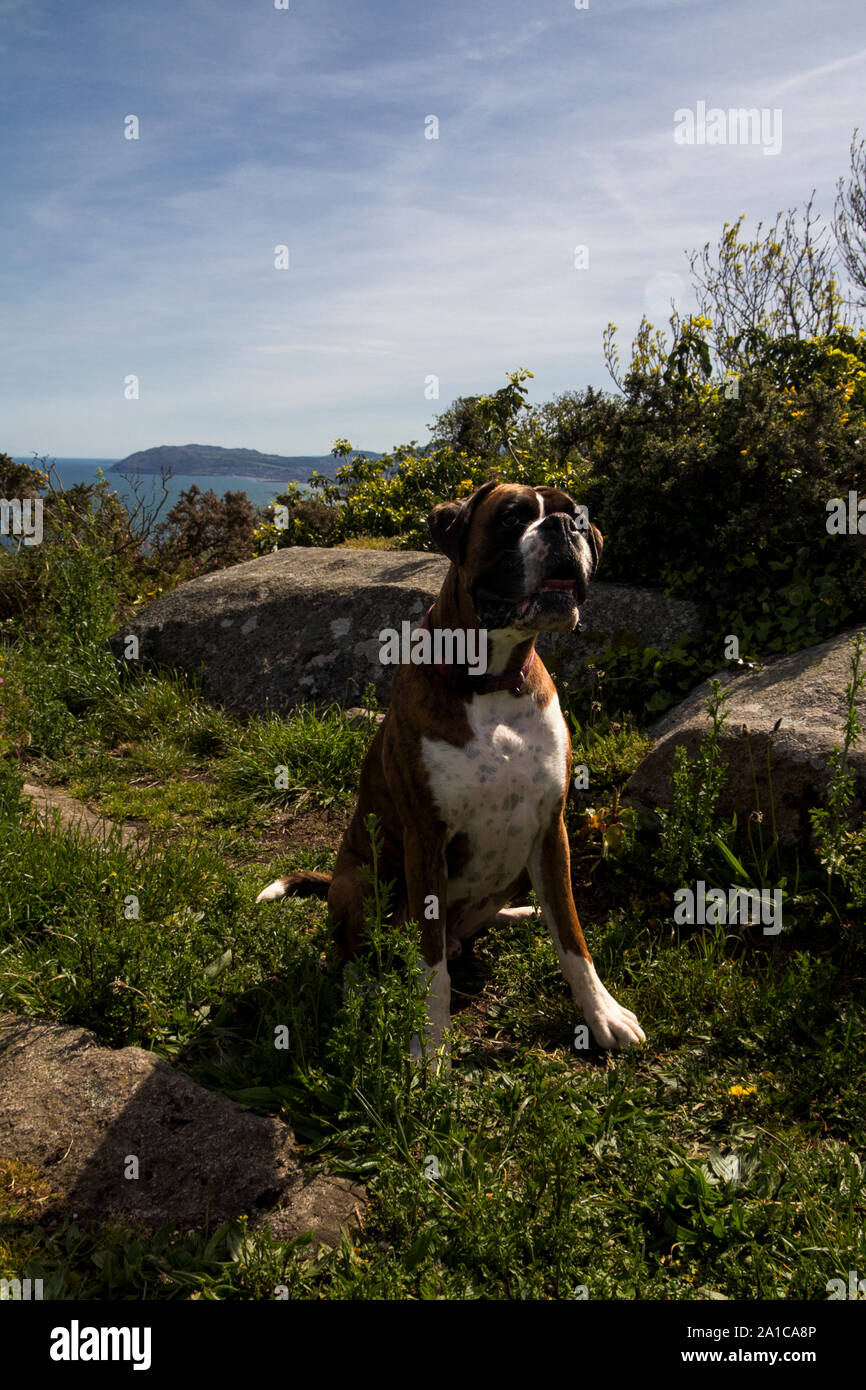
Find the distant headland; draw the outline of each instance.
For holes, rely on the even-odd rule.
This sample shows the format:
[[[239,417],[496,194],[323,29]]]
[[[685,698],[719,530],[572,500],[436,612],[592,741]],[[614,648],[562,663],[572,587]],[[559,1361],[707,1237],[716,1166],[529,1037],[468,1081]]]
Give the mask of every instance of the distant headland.
[[[159,473],[164,466],[174,474],[228,476],[283,483],[290,480],[305,482],[313,471],[333,476],[336,461],[332,455],[316,456],[279,456],[248,449],[189,444],[185,446],[160,446],[133,453],[111,466],[107,471],[118,473],[135,472],[145,474]],[[353,451],[368,458],[380,458],[380,454],[365,450]]]

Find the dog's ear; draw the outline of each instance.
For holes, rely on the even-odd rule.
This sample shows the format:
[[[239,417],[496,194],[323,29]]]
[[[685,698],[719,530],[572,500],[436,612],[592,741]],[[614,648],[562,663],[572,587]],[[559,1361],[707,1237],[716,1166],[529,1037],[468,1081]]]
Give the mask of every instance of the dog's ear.
[[[435,544],[454,564],[459,566],[465,558],[465,541],[471,517],[479,501],[498,485],[494,480],[486,483],[463,502],[454,501],[442,503],[436,506],[427,518],[427,524]]]
[[[465,504],[454,501],[438,504],[428,516],[427,525],[435,545],[454,563],[458,563],[457,556],[463,528],[460,522]]]
[[[604,543],[602,534],[594,524],[589,523],[584,533],[586,539],[593,557],[593,575],[597,572],[600,562],[603,550]]]

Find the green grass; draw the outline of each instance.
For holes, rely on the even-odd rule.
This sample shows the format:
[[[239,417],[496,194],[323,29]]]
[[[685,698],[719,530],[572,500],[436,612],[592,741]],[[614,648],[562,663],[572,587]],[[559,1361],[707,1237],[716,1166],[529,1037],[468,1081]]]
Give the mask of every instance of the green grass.
[[[731,950],[720,933],[670,941],[640,939],[624,957],[612,945],[617,927],[593,940],[607,982],[647,1023],[651,1048],[616,1060],[571,1051],[572,1013],[545,932],[525,923],[484,939],[478,958],[485,1046],[459,1035],[452,1075],[423,1085],[405,1062],[416,1001],[397,958],[369,971],[377,989],[344,1002],[338,973],[329,959],[321,905],[298,902],[281,911],[251,907],[252,884],[202,851],[156,859],[97,849],[71,835],[29,837],[7,830],[2,849],[16,889],[4,903],[1,991],[22,1010],[96,1026],[107,1042],[155,1045],[206,1085],[286,1118],[308,1146],[308,1158],[366,1181],[374,1198],[365,1228],[343,1249],[309,1262],[302,1247],[275,1251],[261,1234],[240,1247],[236,1230],[174,1243],[72,1224],[47,1232],[18,1210],[0,1224],[2,1272],[61,1277],[65,1296],[264,1296],[279,1282],[298,1294],[332,1297],[569,1297],[583,1284],[593,1298],[824,1297],[826,1279],[864,1263],[864,1184],[856,1152],[862,1133],[864,1079],[855,1042],[866,1020],[831,963],[772,947],[761,957]],[[141,919],[125,924],[119,904],[127,889],[142,892]],[[278,1053],[271,1041],[275,1023],[289,1024],[292,1050]],[[60,887],[71,872],[83,890],[64,905]],[[91,1261],[99,1249],[109,1253],[99,1269]],[[434,1157],[439,1177],[425,1176]]]
[[[628,720],[621,722],[605,719],[600,727],[581,723],[572,715],[571,720],[572,752],[574,766],[585,765],[592,771],[591,787],[593,796],[609,793],[621,787],[652,746],[652,740]]]
[[[866,1266],[866,1194],[860,1157],[866,1100],[860,1045],[866,1023],[863,941],[809,923],[773,939],[673,926],[670,905],[652,878],[652,849],[636,835],[605,860],[592,845],[587,935],[600,973],[611,991],[641,1018],[650,1042],[634,1055],[575,1051],[573,1009],[545,929],[521,922],[479,938],[474,956],[455,967],[454,1069],[428,1080],[409,1067],[406,1052],[419,1010],[412,935],[370,926],[375,949],[347,997],[329,946],[323,904],[305,900],[255,907],[256,891],[288,863],[278,848],[266,865],[258,836],[275,807],[350,803],[371,730],[350,726],[338,711],[236,722],[169,677],[117,683],[97,664],[101,680],[86,699],[79,675],[51,675],[57,704],[44,713],[32,768],[65,781],[116,818],[141,817],[159,833],[131,848],[27,822],[8,760],[0,784],[0,998],[8,1009],[89,1026],[111,1045],[156,1049],[202,1084],[291,1123],[311,1163],[365,1182],[371,1197],[363,1230],[314,1258],[306,1241],[282,1246],[238,1223],[192,1237],[40,1216],[46,1180],[21,1165],[0,1164],[0,1276],[44,1278],[47,1297],[263,1298],[282,1285],[296,1298],[574,1298],[585,1288],[592,1299],[827,1298],[826,1280]],[[575,760],[589,764],[592,793],[609,805],[646,747],[640,730],[606,721],[576,733]],[[12,709],[36,708],[36,659],[7,652]],[[299,845],[291,863],[326,864],[332,850]],[[289,1051],[272,1047],[276,1024],[289,1026]],[[273,787],[273,769],[289,768],[286,788]]]
[[[357,789],[357,770],[376,730],[368,721],[349,722],[337,707],[321,713],[302,707],[287,718],[255,716],[245,722],[205,703],[191,682],[166,674],[147,673],[135,680],[125,680],[110,658],[90,659],[83,671],[33,645],[19,645],[3,653],[6,746],[26,750],[29,773],[58,786],[113,820],[143,821],[155,835],[173,837],[192,834],[237,858],[249,858],[254,836],[264,830],[274,809],[349,806]],[[92,699],[79,692],[96,668]],[[367,691],[364,703],[374,706],[372,692]]]
[[[274,717],[252,717],[246,727],[243,737],[224,759],[221,768],[220,785],[229,796],[284,805],[296,804],[299,798],[314,793],[320,805],[335,799],[349,800],[357,791],[358,769],[375,732],[365,720],[351,726],[340,709],[333,709],[320,716],[310,709],[302,709],[287,721]]]

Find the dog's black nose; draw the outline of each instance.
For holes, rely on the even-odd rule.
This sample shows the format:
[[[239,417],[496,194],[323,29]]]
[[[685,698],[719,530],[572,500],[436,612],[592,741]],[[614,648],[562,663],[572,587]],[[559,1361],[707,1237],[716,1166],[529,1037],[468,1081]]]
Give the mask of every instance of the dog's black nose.
[[[552,532],[557,531],[564,533],[570,536],[578,534],[580,529],[577,519],[567,513],[561,512],[552,514],[544,519],[539,529]]]

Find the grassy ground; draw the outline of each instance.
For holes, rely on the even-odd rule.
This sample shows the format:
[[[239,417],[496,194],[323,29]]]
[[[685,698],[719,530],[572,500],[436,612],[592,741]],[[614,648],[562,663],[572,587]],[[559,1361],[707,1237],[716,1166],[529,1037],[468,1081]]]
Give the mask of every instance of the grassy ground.
[[[638,1013],[650,1041],[637,1054],[575,1051],[572,1007],[545,928],[525,922],[483,937],[453,969],[455,1064],[450,1076],[425,1081],[405,1060],[418,1015],[411,937],[370,928],[376,949],[346,1000],[318,901],[254,906],[257,890],[288,867],[330,867],[371,732],[336,713],[238,723],[168,676],[127,685],[99,658],[85,671],[20,646],[5,651],[6,719],[27,729],[26,771],[71,791],[114,819],[133,819],[155,833],[137,846],[105,845],[30,820],[7,761],[0,786],[0,996],[6,1008],[92,1027],[110,1046],[137,1044],[163,1053],[199,1082],[292,1123],[310,1163],[360,1178],[373,1196],[363,1231],[319,1256],[231,1226],[192,1239],[40,1218],[46,1180],[22,1165],[0,1165],[0,1277],[43,1277],[46,1297],[269,1297],[281,1283],[295,1296],[334,1298],[784,1298],[827,1299],[826,1281],[864,1268],[864,954],[850,921],[802,911],[778,939],[745,929],[674,926],[670,894],[654,872],[651,846],[617,814],[617,794],[647,743],[625,723],[577,729],[576,761],[588,764],[594,801],[570,807],[576,897],[599,972],[617,999]],[[271,1041],[275,1023],[289,1024],[292,1050],[276,1052]],[[138,919],[124,915],[131,894],[138,900]]]

